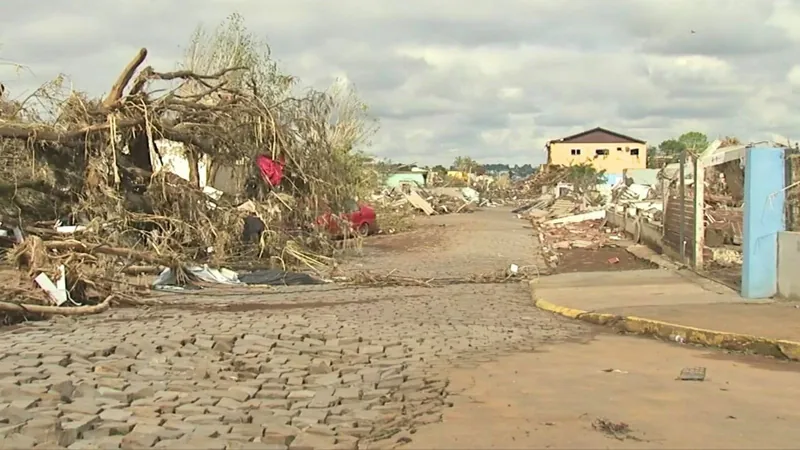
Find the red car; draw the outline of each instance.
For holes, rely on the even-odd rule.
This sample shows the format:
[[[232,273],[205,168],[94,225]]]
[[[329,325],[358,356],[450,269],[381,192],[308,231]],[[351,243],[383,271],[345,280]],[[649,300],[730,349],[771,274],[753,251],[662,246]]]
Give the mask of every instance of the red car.
[[[376,216],[375,210],[371,207],[365,204],[360,204],[355,201],[345,203],[345,212],[340,213],[336,218],[332,212],[326,213],[316,219],[316,225],[326,229],[331,235],[338,236],[344,236],[345,234],[341,228],[340,224],[349,224],[348,234],[355,234],[364,237],[377,231]]]

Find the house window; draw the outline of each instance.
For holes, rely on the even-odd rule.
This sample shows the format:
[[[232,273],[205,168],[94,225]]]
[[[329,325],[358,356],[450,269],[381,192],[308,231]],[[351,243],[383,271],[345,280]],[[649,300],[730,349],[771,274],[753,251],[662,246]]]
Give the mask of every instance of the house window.
[[[581,150],[579,149],[571,149],[571,155],[579,155],[581,154]]]
[[[618,151],[622,151],[622,147],[617,147],[616,150]]]
[[[635,149],[630,149],[630,154],[633,156],[639,156],[639,149],[633,148]]]
[[[595,152],[596,156],[605,156],[609,155],[609,149],[596,149]]]

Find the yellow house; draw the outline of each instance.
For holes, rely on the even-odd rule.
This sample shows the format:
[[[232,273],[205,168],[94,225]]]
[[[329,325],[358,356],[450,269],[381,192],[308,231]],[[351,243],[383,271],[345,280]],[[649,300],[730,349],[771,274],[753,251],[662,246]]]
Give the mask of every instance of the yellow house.
[[[604,170],[610,174],[622,174],[624,169],[642,169],[646,168],[647,145],[645,141],[602,128],[598,127],[593,129],[559,139],[549,141],[546,145],[548,157],[548,164],[566,166],[585,163],[589,163],[598,170]]]

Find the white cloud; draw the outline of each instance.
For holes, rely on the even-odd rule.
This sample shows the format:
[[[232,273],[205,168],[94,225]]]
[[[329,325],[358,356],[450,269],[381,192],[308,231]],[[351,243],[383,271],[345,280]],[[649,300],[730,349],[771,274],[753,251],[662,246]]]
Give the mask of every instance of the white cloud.
[[[786,76],[786,79],[789,84],[794,87],[800,88],[800,64],[793,66]]]
[[[201,23],[213,26],[234,11],[243,15],[250,30],[266,37],[283,69],[322,89],[336,77],[352,81],[381,120],[381,130],[373,140],[375,153],[395,160],[448,164],[459,152],[486,162],[543,162],[542,143],[589,127],[604,126],[656,143],[694,128],[713,136],[734,134],[744,140],[765,140],[774,135],[797,138],[800,70],[795,56],[800,52],[800,2],[793,0],[675,0],[668,2],[632,0],[570,0],[420,1],[365,0],[315,1],[198,0],[188,3],[147,0],[75,0],[71,2],[4,0],[0,12],[0,59],[27,64],[34,74],[0,65],[0,79],[14,96],[23,96],[60,72],[70,75],[75,87],[99,95],[108,90],[118,73],[140,46],[149,48],[149,64],[166,71],[175,68],[194,28]]]

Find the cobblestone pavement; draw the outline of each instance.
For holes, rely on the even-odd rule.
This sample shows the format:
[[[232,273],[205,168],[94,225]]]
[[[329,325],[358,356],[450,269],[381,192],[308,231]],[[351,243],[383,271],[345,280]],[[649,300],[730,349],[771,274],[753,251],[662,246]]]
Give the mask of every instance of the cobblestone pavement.
[[[586,328],[535,311],[524,284],[482,285],[461,284],[439,288],[324,288],[238,291],[229,295],[180,296],[181,307],[156,307],[148,309],[117,309],[108,314],[51,321],[4,332],[0,365],[0,447],[94,449],[119,448],[290,449],[377,448],[407,442],[419,426],[440,421],[443,409],[448,407],[448,369],[484,363],[505,354],[528,350],[544,343],[568,339],[586,334]],[[469,215],[478,228],[493,220],[517,220],[493,211]],[[394,262],[407,265],[414,258],[410,251],[395,250]],[[467,225],[459,233],[469,233]]]

